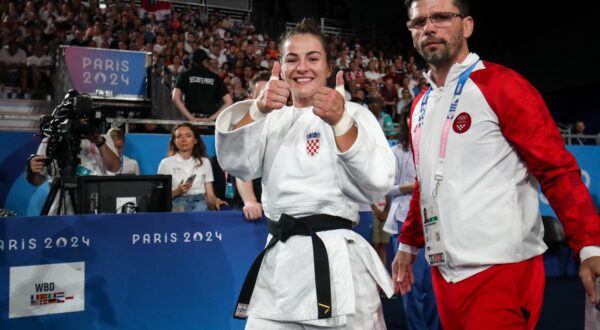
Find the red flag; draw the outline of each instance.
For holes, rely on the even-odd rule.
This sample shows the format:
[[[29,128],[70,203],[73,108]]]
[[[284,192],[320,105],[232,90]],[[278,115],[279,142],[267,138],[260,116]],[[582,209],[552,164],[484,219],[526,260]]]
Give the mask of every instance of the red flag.
[[[143,16],[143,13],[154,14],[157,21],[162,21],[167,19],[171,14],[171,3],[166,1],[154,0],[141,0],[140,9],[140,16]]]

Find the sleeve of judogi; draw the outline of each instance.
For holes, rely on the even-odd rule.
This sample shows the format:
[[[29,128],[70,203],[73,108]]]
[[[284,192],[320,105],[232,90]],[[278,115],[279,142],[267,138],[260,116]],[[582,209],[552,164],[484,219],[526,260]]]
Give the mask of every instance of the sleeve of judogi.
[[[254,179],[262,176],[262,164],[267,140],[266,123],[268,116],[260,119],[250,124],[234,130],[233,128],[245,115],[249,110],[254,100],[246,100],[234,104],[224,110],[216,120],[215,139],[217,159],[224,171],[228,171],[232,175],[246,181]]]
[[[381,128],[373,115],[365,108],[355,103],[346,102],[346,110],[356,123],[358,131],[357,139],[351,147],[343,153],[336,149],[337,157],[336,165],[342,192],[349,197],[358,202],[371,204],[383,199],[389,192],[393,184],[395,171],[395,158]]]

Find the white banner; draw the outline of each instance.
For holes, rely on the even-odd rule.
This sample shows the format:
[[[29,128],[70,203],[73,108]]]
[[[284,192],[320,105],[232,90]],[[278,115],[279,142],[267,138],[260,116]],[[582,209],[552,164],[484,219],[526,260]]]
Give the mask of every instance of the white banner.
[[[14,318],[81,311],[85,309],[84,291],[85,287],[85,262],[80,262],[53,264],[13,267],[10,268],[9,287],[9,318]]]

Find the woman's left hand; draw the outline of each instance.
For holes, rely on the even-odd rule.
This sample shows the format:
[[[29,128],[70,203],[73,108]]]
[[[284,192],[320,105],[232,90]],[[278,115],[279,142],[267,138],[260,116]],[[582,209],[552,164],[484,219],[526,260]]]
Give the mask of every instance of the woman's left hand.
[[[343,94],[344,79],[343,75],[343,71],[339,70],[336,76],[336,89],[325,87],[320,88],[314,96],[313,101],[313,112],[325,122],[332,126],[336,124],[341,119],[345,109],[345,100]]]

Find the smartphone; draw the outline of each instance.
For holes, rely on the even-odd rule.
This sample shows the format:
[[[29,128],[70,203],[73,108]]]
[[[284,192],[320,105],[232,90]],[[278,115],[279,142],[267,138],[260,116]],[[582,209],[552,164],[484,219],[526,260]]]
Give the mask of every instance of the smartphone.
[[[187,178],[186,182],[187,184],[191,184],[194,180],[196,176],[196,174],[193,174]]]

